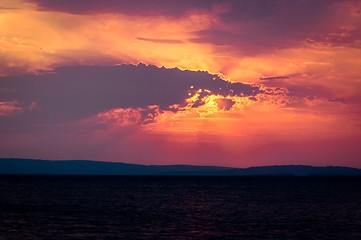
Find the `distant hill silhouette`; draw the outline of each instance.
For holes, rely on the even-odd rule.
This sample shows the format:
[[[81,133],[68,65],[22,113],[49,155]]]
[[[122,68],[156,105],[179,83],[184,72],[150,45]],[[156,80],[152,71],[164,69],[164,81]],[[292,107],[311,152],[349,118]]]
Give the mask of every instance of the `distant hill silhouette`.
[[[214,175],[237,176],[245,176],[290,175],[299,176],[322,175],[334,175],[361,176],[361,169],[354,168],[333,166],[325,167],[318,167],[299,165],[261,166],[263,167],[237,168],[233,168],[210,166],[178,165],[145,165],[122,163],[82,160],[60,160],[56,161],[50,160],[24,159],[12,158],[2,158],[0,161],[0,174],[35,174],[58,175]]]

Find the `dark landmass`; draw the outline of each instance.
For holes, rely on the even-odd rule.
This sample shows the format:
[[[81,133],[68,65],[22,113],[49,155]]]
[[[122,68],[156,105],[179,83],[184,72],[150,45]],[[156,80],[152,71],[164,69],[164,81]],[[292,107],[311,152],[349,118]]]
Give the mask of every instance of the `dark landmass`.
[[[241,168],[235,168],[211,166],[177,165],[146,165],[122,163],[82,160],[45,160],[29,159],[7,158],[0,158],[0,174],[55,175],[204,175],[227,176],[318,176],[322,175],[327,176],[333,176],[337,175],[344,176],[361,176],[361,169],[336,166],[319,167],[300,165],[290,165],[268,166]]]

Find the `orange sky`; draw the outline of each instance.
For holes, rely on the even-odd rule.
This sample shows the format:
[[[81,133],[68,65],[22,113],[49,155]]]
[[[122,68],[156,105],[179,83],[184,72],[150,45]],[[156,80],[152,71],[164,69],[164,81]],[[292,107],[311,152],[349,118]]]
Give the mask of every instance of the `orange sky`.
[[[57,159],[91,159],[152,164],[174,164],[178,163],[233,166],[244,166],[283,164],[338,165],[361,167],[361,153],[359,149],[361,140],[361,1],[295,1],[291,2],[265,1],[204,1],[173,4],[158,0],[152,6],[142,1],[121,5],[112,0],[101,1],[91,0],[87,5],[67,0],[58,5],[42,0],[0,0],[0,112],[0,156]],[[46,98],[39,100],[36,96],[38,90],[31,79],[41,78],[59,72],[61,67],[98,66],[117,66],[140,63],[157,66],[153,76],[145,75],[151,82],[165,66],[169,73],[181,74],[172,68],[191,70],[190,77],[200,70],[217,75],[224,81],[245,83],[256,88],[258,92],[238,94],[219,92],[208,86],[211,82],[189,87],[182,101],[175,102],[162,100],[163,85],[158,87],[156,82],[149,83],[155,94],[151,101],[138,104],[144,98],[135,92],[129,103],[123,103],[121,99],[83,114],[81,109],[66,120],[60,117],[67,114],[67,105],[57,104],[58,109],[48,112]],[[85,90],[70,86],[62,91],[86,95]],[[70,76],[77,78],[87,78],[73,71]],[[19,93],[21,88],[28,88],[30,93]],[[102,78],[93,82],[102,86]],[[49,103],[53,100],[49,94]]]

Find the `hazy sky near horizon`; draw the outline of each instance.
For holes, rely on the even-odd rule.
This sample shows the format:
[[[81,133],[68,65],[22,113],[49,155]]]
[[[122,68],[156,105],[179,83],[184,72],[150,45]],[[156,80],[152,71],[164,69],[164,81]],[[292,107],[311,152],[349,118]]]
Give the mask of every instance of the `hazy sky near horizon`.
[[[18,157],[52,159],[88,159],[147,164],[189,164],[235,166],[239,167],[281,164],[338,165],[361,167],[361,0],[199,0],[195,1],[137,0],[130,1],[104,0],[75,1],[69,0],[0,0],[0,157]]]

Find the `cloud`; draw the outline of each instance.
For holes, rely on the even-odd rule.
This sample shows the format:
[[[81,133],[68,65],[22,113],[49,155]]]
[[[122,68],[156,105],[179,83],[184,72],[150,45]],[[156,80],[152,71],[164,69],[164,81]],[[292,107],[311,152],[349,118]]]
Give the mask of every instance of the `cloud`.
[[[327,44],[337,46],[346,46],[354,48],[361,48],[359,40],[361,36],[360,16],[358,12],[361,8],[359,1],[353,0],[323,0],[317,1],[307,0],[285,1],[257,0],[208,0],[192,1],[188,0],[175,3],[163,0],[149,1],[144,0],[120,2],[115,0],[91,0],[84,4],[80,2],[67,0],[56,2],[41,0],[33,0],[42,11],[57,11],[83,15],[96,15],[102,13],[120,14],[129,17],[155,19],[162,19],[167,22],[174,21],[179,23],[186,20],[197,26],[200,22],[210,22],[197,29],[193,29],[192,26],[188,26],[188,31],[191,35],[186,34],[173,39],[171,34],[161,38],[150,35],[146,37],[138,33],[136,38],[145,42],[160,44],[184,44],[190,42],[202,46],[210,43],[215,54],[229,54],[241,56],[256,56],[266,53],[270,54],[281,49],[297,48],[307,45]],[[174,29],[171,25],[167,29]],[[154,28],[157,25],[151,24]]]
[[[1,7],[0,5],[0,13],[4,11],[13,10],[18,8],[5,7]]]
[[[263,77],[259,79],[261,80],[276,80],[289,79],[289,77],[287,76],[273,76],[269,77]]]
[[[12,116],[20,113],[23,112],[23,108],[20,106],[19,105],[17,101],[5,102],[1,102],[0,100],[0,117],[7,116]]]
[[[148,38],[138,37],[137,39],[139,40],[153,42],[153,43],[157,43],[174,44],[180,44],[184,42],[182,40],[168,39],[160,39]]]
[[[143,0],[123,1],[113,0],[88,0],[85,5],[83,2],[68,0],[64,0],[57,2],[53,2],[45,0],[32,0],[31,2],[36,3],[41,10],[66,12],[70,13],[79,14],[106,13],[119,13],[131,15],[144,15],[148,16],[159,15],[174,16],[178,17],[193,9],[211,9],[212,4],[216,1],[209,1],[205,0],[193,1],[190,0],[180,1],[176,3],[165,0],[155,0],[151,1]]]
[[[19,10],[5,13],[0,24],[2,38],[0,38],[0,61],[4,63],[0,67],[0,74],[7,75],[23,72],[35,72],[40,69],[47,70],[55,67],[67,65],[108,65],[120,63],[135,63],[144,62],[158,66],[177,67],[184,69],[196,70],[200,69],[223,74],[234,81],[258,81],[261,76],[281,76],[302,73],[304,68],[303,62],[336,62],[341,51],[356,54],[360,49],[361,26],[358,12],[361,7],[358,1],[320,1],[300,0],[290,1],[234,0],[186,1],[172,3],[165,1],[120,1],[110,0],[100,1],[90,0],[88,5],[77,1],[35,1],[14,5],[11,0],[3,6],[18,7]],[[340,50],[333,57],[324,52],[333,52],[338,46]],[[332,70],[330,65],[328,71]]]
[[[153,122],[157,115],[163,111],[183,111],[185,107],[195,108],[205,104],[204,99],[209,96],[218,95],[219,108],[230,109],[232,104],[232,100],[226,100],[226,96],[254,96],[264,91],[257,86],[239,83],[231,83],[218,76],[202,71],[183,71],[176,68],[171,69],[161,68],[149,65],[140,64],[136,65],[102,66],[77,66],[57,68],[50,72],[43,72],[36,75],[32,74],[0,77],[0,89],[5,89],[0,97],[3,115],[21,111],[18,105],[27,106],[22,114],[18,114],[15,121],[0,119],[3,130],[11,126],[16,129],[15,125],[22,121],[24,122],[23,127],[30,129],[35,126],[49,126],[98,116],[109,121],[115,121],[123,123],[131,122],[144,124]],[[191,96],[196,96],[200,98],[190,105],[186,100]]]
[[[19,9],[4,13],[0,22],[0,63],[0,75],[14,75],[26,72],[35,72],[39,70],[47,70],[61,66],[78,65],[112,65],[122,63],[135,63],[144,62],[158,66],[177,67],[192,70],[209,70],[214,64],[214,60],[209,55],[209,49],[186,41],[192,32],[203,28],[210,23],[206,16],[195,16],[195,19],[170,19],[163,17],[141,16],[131,17],[119,14],[79,15],[58,12],[39,11],[31,3],[25,7],[19,3]]]
[[[349,46],[359,48],[361,47],[359,39],[361,35],[360,26],[360,15],[354,14],[355,9],[361,9],[361,5],[356,1],[348,1],[340,0],[328,1],[324,0],[318,1],[267,1],[257,0],[255,1],[226,1],[222,2],[227,6],[225,11],[218,14],[219,21],[215,24],[206,29],[194,32],[195,37],[189,40],[198,43],[208,43],[220,48],[219,52],[224,50],[223,46],[228,46],[230,51],[236,51],[243,55],[255,56],[265,52],[302,46],[306,44],[317,44],[321,43],[339,46]]]
[[[256,55],[265,51],[289,48],[296,46],[301,46],[306,43],[323,43],[359,47],[360,31],[359,15],[357,11],[361,8],[358,1],[334,0],[330,1],[322,0],[317,2],[309,0],[285,1],[243,0],[237,1],[229,0],[223,1],[219,0],[203,1],[185,1],[174,3],[162,0],[152,1],[141,1],[121,2],[113,0],[101,1],[91,0],[88,5],[73,1],[63,1],[59,3],[48,1],[39,0],[35,1],[41,10],[68,12],[78,14],[92,14],[103,13],[122,14],[127,16],[146,17],[178,18],[178,20],[190,18],[191,14],[205,14],[211,20],[212,24],[205,28],[194,31],[193,36],[188,38],[190,42],[211,44],[217,47],[228,46],[230,51],[236,51],[245,55]],[[141,37],[140,39],[156,42],[176,43],[167,39],[145,38]]]
[[[99,113],[97,116],[103,120],[108,124],[115,124],[122,126],[142,125],[155,122],[158,115],[162,112],[157,105],[153,106],[149,106],[146,108],[117,108],[107,111]]]

